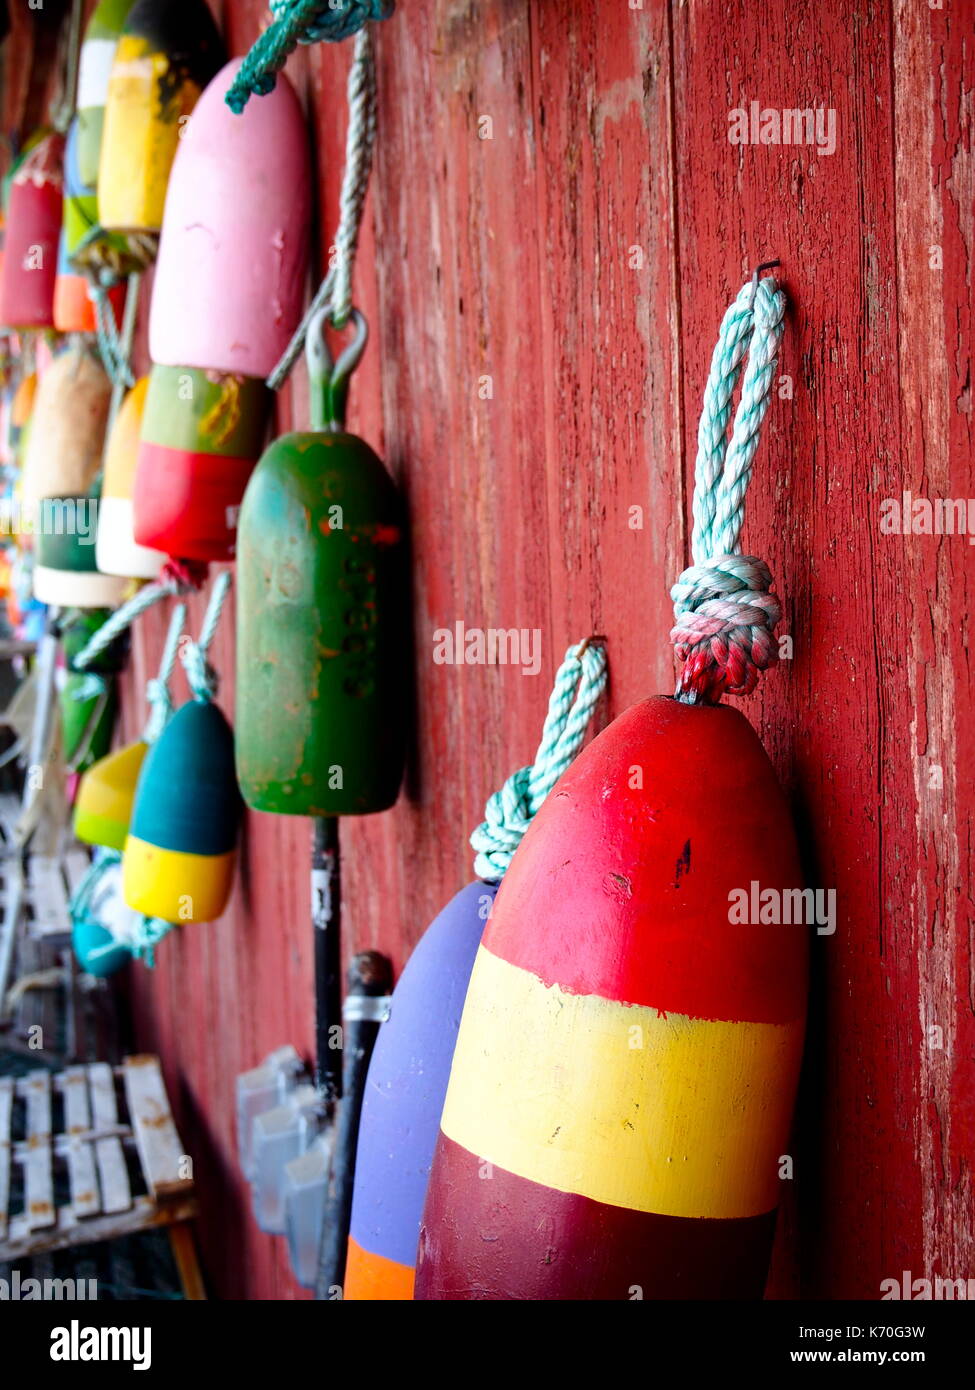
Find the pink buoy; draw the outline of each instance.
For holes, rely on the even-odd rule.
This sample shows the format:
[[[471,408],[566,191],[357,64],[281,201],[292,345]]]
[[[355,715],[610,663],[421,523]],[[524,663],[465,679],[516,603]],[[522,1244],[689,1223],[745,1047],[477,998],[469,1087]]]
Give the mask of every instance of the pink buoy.
[[[238,59],[226,65],[207,87],[193,113],[177,152],[168,187],[150,319],[150,352],[155,363],[266,378],[285,349],[301,317],[307,267],[311,199],[308,144],[303,113],[291,84],[282,75],[271,93],[249,104],[241,116],[234,115],[223,99],[241,64]]]

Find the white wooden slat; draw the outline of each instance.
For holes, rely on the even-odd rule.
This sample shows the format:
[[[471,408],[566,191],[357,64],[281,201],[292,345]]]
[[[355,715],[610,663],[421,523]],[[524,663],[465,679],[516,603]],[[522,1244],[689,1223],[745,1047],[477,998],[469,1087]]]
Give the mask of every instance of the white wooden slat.
[[[72,1207],[79,1218],[89,1217],[99,1212],[101,1205],[95,1168],[95,1157],[91,1142],[86,1137],[90,1129],[90,1113],[87,1078],[84,1066],[74,1066],[67,1069],[57,1080],[64,1099],[66,1152]]]
[[[123,1065],[123,1076],[130,1119],[143,1171],[150,1193],[158,1199],[189,1194],[193,1186],[192,1178],[183,1175],[184,1150],[172,1118],[158,1058],[148,1054],[125,1058]]]
[[[31,927],[31,935],[38,937],[70,934],[71,925],[64,879],[60,863],[57,859],[44,856],[34,855],[28,857],[28,880],[34,917]]]
[[[2,918],[0,922],[0,1017],[5,1016],[4,1004],[13,963],[18,929],[23,912],[24,900],[24,882],[18,860],[10,860],[3,863]]]
[[[34,1071],[18,1084],[18,1092],[24,1094],[26,1101],[26,1129],[28,1152],[24,1163],[25,1217],[30,1230],[46,1229],[56,1223],[54,1200],[51,1131],[51,1077],[47,1071]]]
[[[121,1142],[117,1137],[96,1139],[94,1148],[100,1186],[102,1210],[108,1214],[124,1212],[132,1206],[132,1194]],[[97,1131],[114,1127],[119,1122],[112,1069],[105,1063],[92,1063],[87,1068],[93,1130]]]
[[[125,1146],[135,1147],[134,1138],[129,1127],[120,1124],[107,1129],[93,1129],[80,1136],[86,1143],[95,1144],[101,1140],[116,1138]],[[72,1141],[64,1134],[54,1134],[51,1141],[55,1158],[67,1160]],[[24,1141],[15,1141],[12,1145],[13,1162],[24,1164],[30,1150],[29,1144]]]
[[[14,1084],[12,1078],[0,1078],[0,1239],[5,1236],[7,1227],[11,1169],[11,1123],[14,1093]]]

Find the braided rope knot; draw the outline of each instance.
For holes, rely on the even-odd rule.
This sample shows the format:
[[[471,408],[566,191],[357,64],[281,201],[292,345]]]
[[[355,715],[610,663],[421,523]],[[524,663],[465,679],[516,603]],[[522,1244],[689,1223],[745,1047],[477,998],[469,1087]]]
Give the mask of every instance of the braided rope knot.
[[[206,657],[206,653],[198,642],[188,642],[180,656],[190,689],[195,699],[206,702],[212,701],[216,697],[218,686],[218,674]]]
[[[492,794],[485,806],[485,820],[471,835],[470,844],[476,852],[475,873],[489,882],[503,875],[533,818],[532,799],[532,779],[533,765],[528,765],[519,769],[508,778],[500,790]]]
[[[676,621],[670,636],[682,667],[676,694],[688,702],[717,703],[723,694],[747,695],[755,688],[760,673],[779,659],[774,630],[782,615],[778,597],[771,592],[773,577],[764,561],[754,556],[722,555],[711,558],[707,564],[694,564],[684,571],[671,591]]]
[[[606,651],[591,638],[569,648],[557,673],[534,763],[516,770],[485,804],[485,819],[469,838],[476,855],[474,869],[477,876],[488,882],[500,881],[539,808],[580,748],[590,719],[607,682]]]
[[[368,21],[386,19],[393,11],[393,0],[317,0],[304,0],[304,4],[296,4],[294,0],[270,0],[269,7],[275,22],[287,23],[293,11],[301,22],[296,41],[305,45],[323,41],[337,42],[352,36]]]
[[[386,20],[393,12],[393,0],[270,0],[272,23],[257,39],[245,57],[234,80],[225,96],[225,101],[236,114],[240,114],[252,94],[266,95],[274,89],[277,77],[288,57],[299,44],[312,44],[320,41],[339,42],[360,32],[369,21]]]
[[[174,707],[167,680],[161,677],[148,680],[146,691],[146,697],[151,713],[142,737],[146,743],[154,743],[174,712]]]
[[[162,919],[141,915],[134,923],[127,943],[134,958],[142,960],[146,967],[152,969],[155,965],[155,948],[174,927],[175,925]]]

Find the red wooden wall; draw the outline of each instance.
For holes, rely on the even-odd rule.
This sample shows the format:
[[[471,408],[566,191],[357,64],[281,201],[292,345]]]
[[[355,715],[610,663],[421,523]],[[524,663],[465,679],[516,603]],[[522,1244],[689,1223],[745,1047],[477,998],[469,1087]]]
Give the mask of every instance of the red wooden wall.
[[[594,631],[607,635],[612,679],[603,722],[643,694],[672,688],[667,590],[683,566],[699,405],[716,332],[725,307],[755,263],[778,255],[791,305],[779,370],[788,379],[770,411],[749,500],[745,547],[770,561],[795,649],[746,704],[791,796],[812,884],[837,892],[837,933],[814,940],[814,991],[795,1149],[797,1174],[780,1227],[772,1290],[777,1297],[877,1299],[884,1277],[974,1277],[975,1009],[972,928],[974,738],[969,632],[974,556],[964,536],[882,535],[883,498],[967,498],[973,487],[971,353],[975,170],[972,142],[973,10],[968,0],[805,0],[772,9],[734,0],[577,6],[570,0],[404,0],[377,33],[381,123],[369,221],[355,283],[374,338],[353,388],[352,422],[385,456],[408,497],[413,529],[416,734],[404,793],[393,812],[342,827],[346,944],[388,951],[398,970],[427,921],[472,872],[466,840],[490,792],[534,751],[552,675],[568,643]],[[249,815],[239,884],[225,920],[166,941],[155,973],[136,972],[141,1042],[163,1052],[203,1191],[202,1246],[215,1289],[225,1297],[296,1298],[282,1242],[256,1232],[233,1152],[233,1077],[284,1040],[310,1052],[313,1007],[307,823]],[[288,66],[307,103],[316,145],[324,256],[337,213],[348,48],[315,47]],[[538,628],[543,671],[434,665],[433,631],[461,619],[468,627]],[[757,100],[763,108],[835,110],[836,147],[729,144],[729,111]],[[143,718],[137,691],[153,671],[167,617],[154,612],[137,631],[125,723],[130,736]],[[258,0],[228,0],[222,14],[232,50],[242,53],[263,21]],[[228,713],[233,707],[233,633],[226,621],[215,646]],[[280,416],[304,424],[303,368]]]

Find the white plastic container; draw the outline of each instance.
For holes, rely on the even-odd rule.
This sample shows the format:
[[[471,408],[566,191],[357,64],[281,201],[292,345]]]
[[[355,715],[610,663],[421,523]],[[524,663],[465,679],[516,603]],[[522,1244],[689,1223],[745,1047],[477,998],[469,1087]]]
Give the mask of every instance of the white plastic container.
[[[288,1094],[299,1082],[304,1072],[303,1064],[294,1047],[289,1044],[281,1047],[270,1053],[259,1067],[238,1075],[236,1083],[237,1136],[239,1162],[244,1175],[249,1181],[253,1181],[252,1131],[254,1118],[261,1113],[279,1106]]]
[[[330,1127],[318,1135],[306,1152],[286,1164],[284,1172],[284,1207],[286,1232],[292,1269],[297,1280],[304,1288],[315,1288],[333,1145],[334,1130]]]
[[[252,1146],[254,1174],[252,1192],[255,1219],[262,1230],[271,1234],[285,1234],[285,1170],[287,1165],[306,1151],[317,1136],[323,1119],[318,1093],[312,1085],[303,1085],[295,1089],[280,1106],[257,1115],[253,1123]]]

